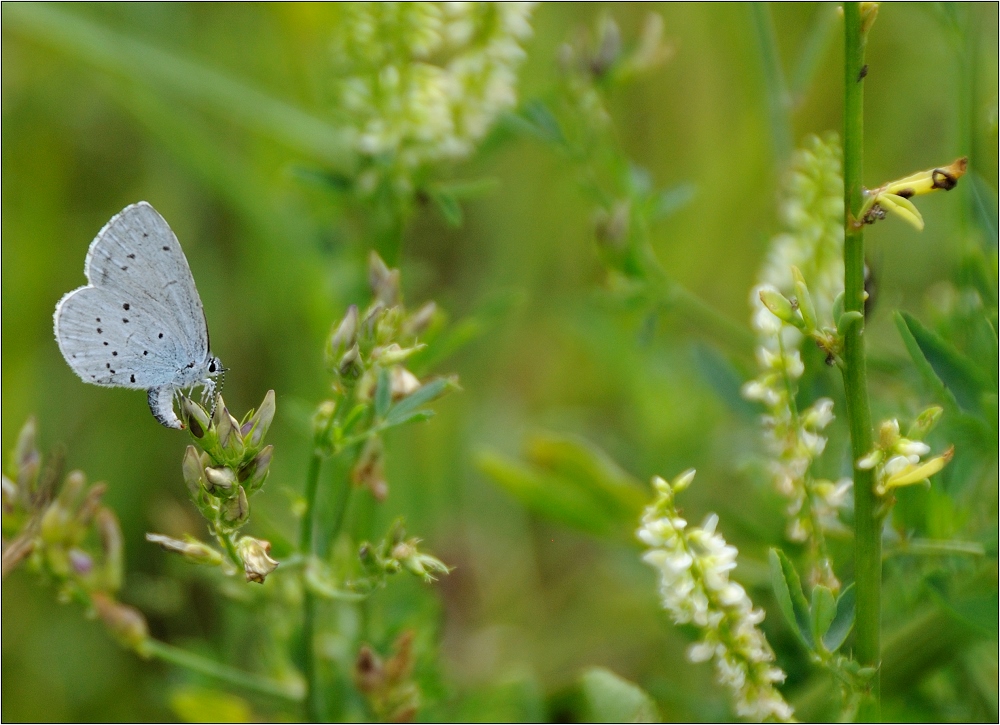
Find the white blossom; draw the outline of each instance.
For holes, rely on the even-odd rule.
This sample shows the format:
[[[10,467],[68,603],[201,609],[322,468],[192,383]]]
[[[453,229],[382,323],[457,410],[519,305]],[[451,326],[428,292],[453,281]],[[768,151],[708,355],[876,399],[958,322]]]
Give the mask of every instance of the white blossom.
[[[660,573],[660,595],[663,606],[676,624],[692,624],[699,630],[699,640],[688,648],[687,655],[691,662],[714,661],[718,682],[732,691],[737,714],[756,721],[792,722],[793,712],[774,685],[784,680],[785,674],[773,664],[774,654],[757,625],[764,619],[764,611],[755,608],[743,587],[728,577],[735,567],[738,551],[717,532],[718,516],[711,513],[700,526],[690,527],[675,508],[674,495],[690,484],[694,473],[691,469],[669,484],[659,476],[652,481],[658,497],[645,511],[637,537],[650,548],[642,558]]]
[[[336,108],[358,152],[374,161],[381,175],[391,175],[396,183],[406,185],[413,172],[424,164],[462,158],[470,154],[500,113],[516,105],[517,70],[525,55],[522,43],[531,35],[530,16],[533,3],[346,3],[338,7],[342,14],[335,28],[333,43]]]

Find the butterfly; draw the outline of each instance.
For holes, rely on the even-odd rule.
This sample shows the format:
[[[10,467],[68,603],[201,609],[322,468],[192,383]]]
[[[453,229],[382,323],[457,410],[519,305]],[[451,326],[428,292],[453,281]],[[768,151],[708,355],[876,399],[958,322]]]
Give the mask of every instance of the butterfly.
[[[122,209],[100,231],[90,246],[84,268],[88,284],[64,295],[54,311],[54,332],[58,346],[70,368],[85,382],[101,386],[146,389],[149,407],[156,420],[166,427],[180,429],[185,427],[173,410],[173,400],[183,390],[201,386],[203,400],[214,399],[215,379],[225,372],[220,360],[210,352],[208,327],[203,308],[188,262],[176,237],[163,217],[148,202],[142,201]]]

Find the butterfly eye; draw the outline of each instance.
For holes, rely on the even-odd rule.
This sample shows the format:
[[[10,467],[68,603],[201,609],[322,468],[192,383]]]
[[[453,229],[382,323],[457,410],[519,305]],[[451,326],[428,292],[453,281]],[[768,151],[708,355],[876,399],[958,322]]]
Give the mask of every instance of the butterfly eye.
[[[216,364],[213,360],[209,366],[209,372],[213,374],[216,370]]]

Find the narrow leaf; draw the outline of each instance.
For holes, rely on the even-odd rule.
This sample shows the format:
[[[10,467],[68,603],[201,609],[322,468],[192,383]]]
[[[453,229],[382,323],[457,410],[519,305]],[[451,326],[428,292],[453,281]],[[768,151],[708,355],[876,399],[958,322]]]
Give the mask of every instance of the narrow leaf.
[[[483,452],[477,456],[476,464],[479,469],[530,511],[540,516],[594,535],[603,536],[622,531],[620,522],[578,488],[552,475],[541,472],[534,468],[491,452]]]
[[[907,312],[899,312],[900,317],[919,348],[920,353],[933,370],[936,376],[954,396],[954,398],[963,409],[970,412],[980,412],[980,397],[983,392],[990,390],[991,386],[987,378],[979,369],[975,363],[963,354],[949,342],[927,328],[918,320]]]
[[[810,609],[813,641],[819,643],[823,642],[823,638],[836,615],[836,603],[833,593],[827,586],[817,584],[813,589]]]
[[[850,583],[840,594],[836,603],[836,613],[826,632],[823,636],[823,646],[830,652],[835,652],[842,646],[854,625],[856,595],[854,583]]]
[[[803,593],[799,577],[790,561],[782,551],[772,548],[769,553],[772,585],[781,610],[793,631],[807,649],[814,650],[810,621],[809,606]]]
[[[385,419],[387,426],[398,425],[401,420],[406,419],[414,412],[424,405],[439,397],[449,390],[458,387],[450,379],[440,378],[427,383],[410,395],[400,401],[390,408]]]

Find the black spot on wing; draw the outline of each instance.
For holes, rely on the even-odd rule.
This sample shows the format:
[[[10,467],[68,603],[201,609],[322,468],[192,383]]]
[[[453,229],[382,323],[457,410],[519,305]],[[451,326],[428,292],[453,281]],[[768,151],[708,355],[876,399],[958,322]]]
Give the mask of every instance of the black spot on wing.
[[[123,305],[123,309],[127,311],[131,308],[130,307],[129,303],[124,303]]]

